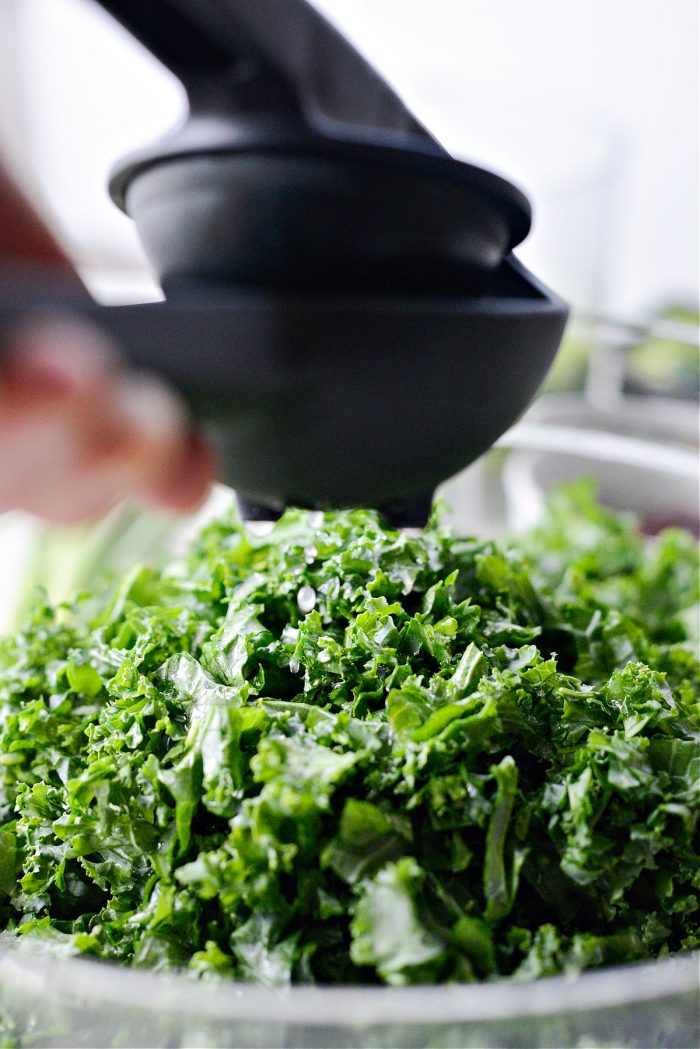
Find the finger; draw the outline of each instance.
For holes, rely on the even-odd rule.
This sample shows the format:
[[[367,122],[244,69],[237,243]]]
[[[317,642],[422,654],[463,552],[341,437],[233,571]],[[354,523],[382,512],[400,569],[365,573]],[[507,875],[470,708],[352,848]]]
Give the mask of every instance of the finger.
[[[187,510],[196,507],[206,495],[214,475],[213,459],[201,437],[195,433],[182,403],[154,376],[134,373],[123,376],[114,394],[114,404],[118,417],[126,423],[120,439],[99,462],[106,476],[110,476],[122,492],[152,503],[178,510]]]
[[[15,340],[9,364],[3,370],[0,385],[0,506],[19,506],[55,521],[69,522],[98,516],[123,497],[131,496],[177,510],[194,509],[206,495],[214,474],[212,457],[201,438],[194,434],[182,403],[156,378],[119,370],[115,351],[89,327],[72,323],[24,333]]]
[[[98,329],[80,320],[57,318],[24,326],[12,336],[3,348],[2,368],[0,372],[0,427],[15,413],[30,409],[38,410],[54,401],[90,388],[116,370],[120,356],[113,343]]]
[[[215,459],[209,447],[201,435],[195,431],[190,431],[179,450],[174,453],[166,471],[155,477],[153,483],[143,491],[143,500],[154,505],[180,512],[193,511],[204,501],[217,474]]]
[[[14,263],[25,260],[50,266],[71,277],[79,287],[81,283],[67,256],[36,210],[16,184],[4,166],[0,162],[0,213],[6,218],[0,225],[0,262],[10,261]]]

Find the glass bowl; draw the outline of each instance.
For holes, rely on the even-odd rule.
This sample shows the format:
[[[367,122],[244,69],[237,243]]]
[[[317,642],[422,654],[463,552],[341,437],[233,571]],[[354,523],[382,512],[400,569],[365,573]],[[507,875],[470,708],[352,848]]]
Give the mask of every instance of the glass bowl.
[[[73,958],[38,957],[22,949],[0,949],[0,1012],[6,1024],[4,1045],[86,1047],[223,1047],[257,1049],[332,1049],[385,1049],[472,1049],[545,1047],[639,1047],[665,1049],[691,1049],[699,1040],[698,956],[679,956],[661,961],[588,972],[574,979],[563,976],[531,982],[409,987],[297,987],[277,990],[249,984],[201,983],[190,978],[117,968],[108,964]]]

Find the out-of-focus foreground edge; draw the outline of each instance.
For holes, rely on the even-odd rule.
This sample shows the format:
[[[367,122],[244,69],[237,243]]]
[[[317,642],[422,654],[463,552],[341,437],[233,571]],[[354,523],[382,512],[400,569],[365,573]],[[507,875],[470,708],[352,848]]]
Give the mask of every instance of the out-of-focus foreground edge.
[[[673,956],[662,960],[606,968],[572,976],[563,975],[539,980],[396,988],[371,986],[363,987],[302,986],[275,988],[225,981],[209,984],[184,976],[160,974],[79,958],[63,958],[7,947],[0,950],[0,991],[38,1002],[80,1002],[89,1007],[126,1004],[145,1013],[166,1010],[169,1014],[232,1021],[260,1021],[320,1025],[330,1023],[356,1025],[401,1023],[405,1024],[462,1023],[575,1013],[673,998],[700,992],[700,952]]]

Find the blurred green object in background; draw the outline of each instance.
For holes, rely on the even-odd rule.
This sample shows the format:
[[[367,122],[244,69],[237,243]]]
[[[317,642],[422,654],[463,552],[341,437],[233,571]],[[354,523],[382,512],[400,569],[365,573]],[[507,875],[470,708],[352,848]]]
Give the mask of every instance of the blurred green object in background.
[[[566,334],[542,389],[541,393],[557,393],[584,390],[588,368],[592,337],[587,331],[573,330]]]
[[[696,307],[688,304],[675,304],[653,314],[643,323],[599,315],[575,314],[541,392],[546,394],[587,391],[592,396],[592,386],[598,395],[630,394],[668,396],[696,400],[700,395],[700,355],[698,348],[700,313]],[[601,367],[603,371],[603,388],[599,385]]]
[[[629,348],[626,353],[626,374],[625,389],[631,392],[648,392],[696,399],[700,394],[700,356],[697,345],[665,338],[652,337]],[[658,320],[670,321],[687,326],[690,336],[694,330],[696,339],[700,325],[700,312],[695,308],[676,304],[659,313]]]

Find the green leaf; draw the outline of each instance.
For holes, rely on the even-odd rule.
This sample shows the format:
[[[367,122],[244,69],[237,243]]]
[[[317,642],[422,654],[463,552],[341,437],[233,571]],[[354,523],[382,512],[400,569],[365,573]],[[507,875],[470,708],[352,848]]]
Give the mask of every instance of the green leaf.
[[[387,862],[398,858],[407,851],[413,839],[409,821],[383,812],[370,803],[351,798],[345,804],[341,816],[339,832],[326,848],[322,857],[323,864],[329,867],[345,881],[352,885],[371,875]]]
[[[350,953],[353,961],[360,966],[373,966],[387,983],[398,985],[413,982],[424,982],[436,977],[446,962],[446,945],[424,926],[418,912],[418,899],[425,874],[412,857],[405,857],[393,864],[388,864],[373,878],[363,883],[351,927],[352,941]]]
[[[502,759],[499,765],[490,767],[497,784],[497,793],[486,835],[484,870],[484,894],[486,901],[485,916],[487,920],[500,920],[508,914],[512,907],[517,889],[518,869],[522,859],[508,859],[506,852],[506,841],[518,785],[518,768],[510,755]]]

